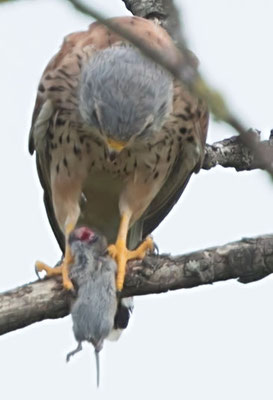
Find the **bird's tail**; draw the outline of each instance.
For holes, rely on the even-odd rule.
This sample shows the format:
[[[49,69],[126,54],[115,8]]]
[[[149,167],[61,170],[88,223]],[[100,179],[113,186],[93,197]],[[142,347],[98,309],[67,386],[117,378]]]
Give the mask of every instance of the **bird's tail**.
[[[107,338],[107,340],[114,341],[118,340],[123,331],[128,325],[131,313],[132,313],[134,306],[133,301],[133,297],[129,297],[127,298],[123,298],[119,301],[114,321],[114,325],[113,328]]]

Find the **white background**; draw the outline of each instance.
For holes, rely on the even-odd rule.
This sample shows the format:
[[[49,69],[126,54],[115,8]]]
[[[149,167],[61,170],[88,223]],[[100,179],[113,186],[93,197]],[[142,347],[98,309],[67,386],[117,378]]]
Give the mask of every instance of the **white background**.
[[[0,398],[6,400],[20,398],[45,400],[61,398],[68,399],[137,399],[142,398],[171,399],[272,399],[273,343],[272,305],[273,301],[273,281],[271,277],[244,287],[235,280],[173,293],[136,298],[134,312],[128,329],[118,343],[106,343],[101,356],[101,388],[97,390],[95,384],[95,362],[91,346],[86,345],[83,352],[66,365],[65,354],[75,347],[70,318],[42,322],[0,337]],[[47,221],[35,167],[35,159],[28,154],[27,146],[28,134],[39,79],[48,60],[58,49],[63,37],[72,31],[85,29],[91,20],[78,13],[64,1],[35,0],[17,2],[0,6],[0,92],[1,136],[0,159],[1,195],[1,248],[0,291],[6,290],[35,279],[34,262],[37,258],[53,265],[59,258],[60,252]],[[272,89],[273,53],[272,46],[273,26],[272,22],[273,4],[271,0],[177,0],[182,13],[186,31],[191,47],[200,59],[203,72],[211,83],[220,88],[235,111],[248,125],[262,130],[264,137],[268,137],[273,124]],[[272,232],[272,208],[273,186],[266,174],[260,171],[239,173],[219,167],[209,172],[203,171],[193,178],[176,207],[155,233],[154,237],[161,251],[178,254],[261,234]],[[128,13],[120,0],[92,0],[91,4],[110,16]],[[224,125],[211,122],[208,142],[212,142],[233,135],[233,131]]]

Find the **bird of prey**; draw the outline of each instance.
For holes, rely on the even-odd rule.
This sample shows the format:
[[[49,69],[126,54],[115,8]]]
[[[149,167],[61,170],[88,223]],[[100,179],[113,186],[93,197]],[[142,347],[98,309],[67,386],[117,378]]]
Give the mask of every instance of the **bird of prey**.
[[[99,353],[101,350],[105,339],[118,339],[122,330],[126,328],[129,321],[130,313],[132,310],[132,298],[121,299],[117,297],[115,281],[116,270],[117,266],[115,262],[106,252],[107,246],[107,240],[101,235],[97,234],[87,227],[80,227],[71,232],[69,236],[69,243],[74,260],[70,267],[69,276],[76,290],[76,297],[72,296],[71,307],[71,312],[73,323],[73,329],[75,337],[78,342],[78,347],[67,355],[67,361],[69,361],[70,357],[82,349],[82,342],[85,341],[92,343],[95,349],[97,372],[97,386],[99,386]]]
[[[86,31],[69,34],[66,38],[60,50],[49,63],[43,74],[39,85],[30,134],[29,147],[31,153],[36,152],[37,169],[44,192],[44,202],[51,226],[64,254],[63,262],[57,271],[62,274],[64,287],[68,289],[74,288],[67,272],[73,259],[68,240],[69,234],[79,225],[88,226],[106,236],[108,243],[114,243],[108,247],[110,255],[117,261],[117,274],[116,283],[117,291],[121,291],[124,283],[126,261],[132,258],[143,258],[147,250],[153,247],[152,239],[147,237],[167,215],[182,193],[192,173],[198,171],[202,165],[208,122],[207,107],[181,83],[174,79],[170,73],[151,59],[143,55],[139,49],[101,23],[95,22]],[[153,21],[134,16],[113,18],[111,22],[131,33],[149,48],[154,49],[170,59],[176,59],[178,51],[168,33]],[[38,270],[44,270],[50,275],[54,274],[51,268],[42,263],[37,263]]]

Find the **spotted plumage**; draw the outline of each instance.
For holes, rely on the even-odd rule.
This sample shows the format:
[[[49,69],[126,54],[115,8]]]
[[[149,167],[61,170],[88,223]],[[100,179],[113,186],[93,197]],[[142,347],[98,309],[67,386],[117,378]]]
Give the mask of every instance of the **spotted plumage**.
[[[101,24],[93,22],[87,31],[74,33],[66,37],[60,51],[50,62],[44,72],[39,85],[30,136],[30,153],[36,150],[37,168],[44,191],[44,199],[49,219],[60,246],[64,250],[69,228],[79,224],[90,226],[105,235],[109,242],[114,242],[122,230],[128,247],[132,249],[158,225],[171,209],[182,193],[192,173],[199,170],[203,160],[208,120],[207,110],[204,104],[160,66],[141,54],[139,50]],[[175,60],[179,59],[179,53],[170,37],[157,23],[137,17],[121,17],[111,20],[138,37],[148,46]],[[120,220],[125,217],[125,230]]]

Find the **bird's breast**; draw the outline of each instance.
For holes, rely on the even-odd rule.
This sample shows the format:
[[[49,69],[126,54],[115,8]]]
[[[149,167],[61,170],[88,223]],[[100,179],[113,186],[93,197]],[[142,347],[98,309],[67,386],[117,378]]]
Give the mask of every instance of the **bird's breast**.
[[[111,151],[106,142],[88,131],[77,131],[71,128],[64,131],[56,131],[51,144],[51,169],[53,180],[61,187],[72,187],[75,182],[80,183],[86,200],[81,204],[81,213],[79,224],[86,225],[98,230],[107,237],[108,241],[115,240],[120,220],[121,202],[128,203],[130,207],[134,209],[134,216],[133,221],[137,220],[142,214],[163,185],[177,155],[177,149],[172,138],[168,136],[158,138],[152,142],[147,143],[141,142],[126,146],[120,151]]]
[[[168,173],[170,166],[173,161],[174,155],[170,153],[170,147],[158,142],[154,145],[125,147],[121,152],[109,152],[107,148],[96,148],[95,152],[90,151],[89,158],[89,168],[83,186],[83,192],[86,200],[82,206],[82,213],[79,223],[96,228],[107,237],[108,241],[115,240],[120,220],[120,200],[126,198],[130,202],[129,206],[133,206],[135,210],[136,215],[140,215],[144,209],[148,206],[151,199],[160,189]],[[134,193],[133,199],[127,197],[127,192]]]

